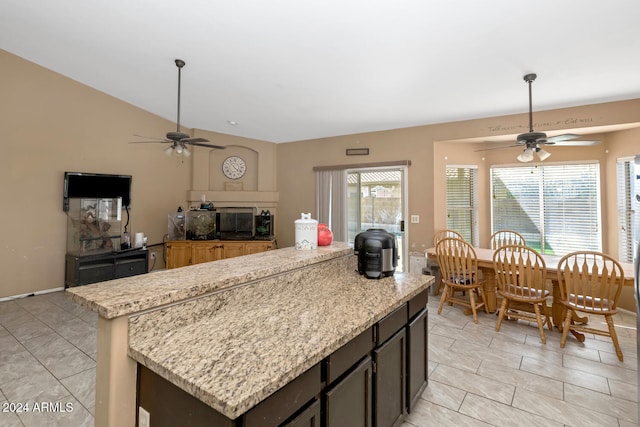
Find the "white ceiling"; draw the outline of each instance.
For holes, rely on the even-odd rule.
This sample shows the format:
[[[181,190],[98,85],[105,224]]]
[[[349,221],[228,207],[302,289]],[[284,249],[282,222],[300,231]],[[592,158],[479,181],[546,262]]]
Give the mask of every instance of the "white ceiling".
[[[0,15],[0,48],[170,120],[176,119],[177,71],[173,59],[183,58],[181,123],[185,126],[276,142],[283,142],[527,112],[529,95],[522,75],[532,72],[539,74],[533,88],[534,111],[628,99],[640,98],[640,0],[496,0],[481,2],[474,0],[269,0],[179,0],[3,0]]]

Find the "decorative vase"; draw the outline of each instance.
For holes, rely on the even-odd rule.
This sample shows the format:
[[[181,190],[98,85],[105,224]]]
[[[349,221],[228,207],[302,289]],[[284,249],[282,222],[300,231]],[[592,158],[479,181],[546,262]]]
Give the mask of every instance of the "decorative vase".
[[[326,224],[318,224],[318,246],[327,246],[331,244],[332,242],[333,235],[331,230],[330,230]]]

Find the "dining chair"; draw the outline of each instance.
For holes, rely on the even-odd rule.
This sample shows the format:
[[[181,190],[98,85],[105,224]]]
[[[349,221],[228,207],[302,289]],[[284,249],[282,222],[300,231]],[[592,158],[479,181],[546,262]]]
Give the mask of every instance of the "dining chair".
[[[438,309],[438,314],[441,314],[444,303],[455,304],[471,309],[473,316],[474,323],[478,323],[477,310],[483,307],[488,314],[488,310],[481,290],[484,282],[479,275],[477,256],[475,251],[471,244],[462,239],[449,237],[445,237],[436,244],[436,255],[440,268],[441,278],[444,284],[444,288]],[[469,298],[455,296],[455,291],[465,291]]]
[[[491,245],[491,249],[497,249],[504,245],[526,245],[526,241],[524,237],[519,233],[515,231],[507,230],[498,230],[491,235],[490,239]]]
[[[437,246],[438,242],[444,238],[450,237],[452,238],[456,238],[464,240],[464,237],[458,232],[454,230],[450,229],[443,229],[445,230],[440,230],[436,232],[435,231],[434,237],[433,244],[434,242],[434,247]]]
[[[464,240],[463,236],[458,232],[454,230],[450,229],[443,229],[445,230],[440,230],[435,233],[433,241],[435,247],[437,246],[438,242],[444,238],[448,237],[457,238]],[[440,279],[437,284],[437,286],[434,292],[435,296],[439,295],[440,292],[444,286],[444,283],[440,277]]]
[[[539,253],[533,249],[524,245],[508,244],[500,247],[494,251],[493,260],[495,274],[499,295],[503,296],[495,331],[500,331],[501,323],[505,317],[519,319],[537,323],[541,342],[546,345],[546,337],[544,331],[545,323],[549,330],[553,330],[550,312],[546,300],[552,292],[546,288],[547,269],[545,261]],[[533,312],[525,310],[533,308]],[[510,303],[516,303],[513,307]]]
[[[613,258],[600,252],[592,251],[578,251],[566,255],[560,259],[558,266],[558,279],[564,315],[564,321],[562,327],[562,337],[560,343],[561,348],[565,347],[568,332],[577,333],[589,333],[602,336],[607,336],[612,339],[618,359],[623,362],[623,356],[616,333],[612,316],[617,313],[617,305],[622,289],[624,278],[624,272],[619,262]],[[607,326],[606,330],[593,327],[586,324],[577,324],[573,321],[575,312],[582,312],[590,316],[595,315],[604,316]],[[578,340],[581,336],[577,335]]]

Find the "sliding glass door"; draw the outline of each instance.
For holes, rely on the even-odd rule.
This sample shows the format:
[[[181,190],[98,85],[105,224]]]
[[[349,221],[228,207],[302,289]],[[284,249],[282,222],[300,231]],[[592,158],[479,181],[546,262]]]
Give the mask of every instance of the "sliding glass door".
[[[395,168],[367,169],[356,169],[347,171],[347,234],[349,242],[353,242],[356,235],[371,228],[380,228],[395,234],[398,242],[398,253],[399,257],[397,271],[405,271],[404,265],[406,258],[406,243],[404,228],[406,191],[405,187],[406,177],[406,167]]]

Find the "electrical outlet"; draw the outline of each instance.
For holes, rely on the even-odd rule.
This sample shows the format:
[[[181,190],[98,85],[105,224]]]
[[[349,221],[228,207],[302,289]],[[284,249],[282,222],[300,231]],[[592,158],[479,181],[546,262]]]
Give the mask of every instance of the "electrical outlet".
[[[143,408],[143,407],[139,406],[138,426],[141,427],[150,427],[150,413]]]
[[[150,258],[153,260],[157,259],[156,258],[156,256],[155,252],[151,252],[150,254]]]
[[[411,223],[419,223],[420,221],[419,215],[411,215]]]

